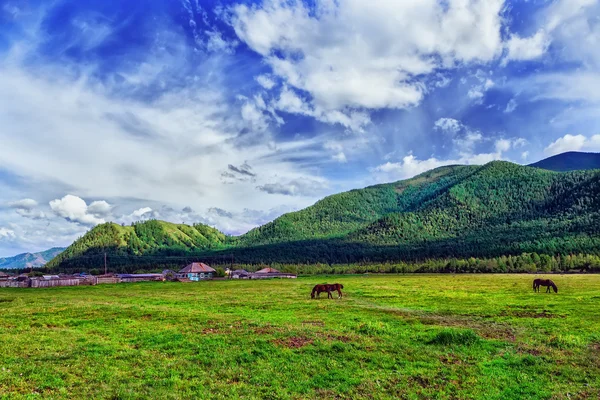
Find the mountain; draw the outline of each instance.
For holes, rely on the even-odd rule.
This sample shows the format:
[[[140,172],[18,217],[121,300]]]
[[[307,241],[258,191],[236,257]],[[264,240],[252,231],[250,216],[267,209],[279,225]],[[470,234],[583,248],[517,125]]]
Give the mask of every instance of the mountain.
[[[66,249],[57,247],[40,252],[34,253],[23,253],[12,257],[0,258],[0,269],[18,269],[39,268],[47,263],[63,251]]]
[[[76,241],[64,251],[46,265],[49,269],[59,266],[67,266],[78,267],[92,265],[98,267],[102,266],[105,253],[111,257],[111,264],[119,263],[126,264],[131,257],[144,258],[150,265],[158,257],[163,260],[171,256],[209,251],[223,248],[226,240],[226,236],[214,228],[201,224],[191,226],[183,224],[176,224],[163,221],[152,220],[135,223],[130,226],[123,226],[113,223],[107,223],[96,226]]]
[[[548,170],[562,172],[578,170],[600,169],[600,153],[570,152],[565,152],[542,160],[530,165],[530,166]]]
[[[340,263],[366,261],[421,260],[429,258],[497,257],[503,255],[518,255],[525,252],[553,255],[579,253],[600,254],[600,170],[566,172],[562,173],[505,162],[495,161],[482,166],[450,166],[434,169],[411,179],[354,190],[330,196],[301,211],[286,214],[239,237],[227,237],[213,228],[202,225],[188,226],[155,221],[134,224],[131,228],[108,223],[94,228],[50,263],[48,267],[99,265],[104,251],[108,253],[111,264],[125,269],[143,264],[162,265],[181,262],[187,257],[235,257],[236,262]]]

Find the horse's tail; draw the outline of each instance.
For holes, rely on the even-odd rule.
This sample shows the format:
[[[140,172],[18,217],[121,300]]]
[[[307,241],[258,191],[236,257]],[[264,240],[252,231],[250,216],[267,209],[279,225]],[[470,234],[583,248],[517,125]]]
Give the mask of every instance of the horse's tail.
[[[555,283],[551,281],[550,282],[550,283],[555,293],[559,292],[558,291],[558,289]]]
[[[314,287],[313,288],[311,294],[311,298],[314,298],[315,297],[315,293],[317,289],[317,286],[316,286]]]
[[[536,287],[537,280],[536,278],[533,282],[533,288],[535,291]]]

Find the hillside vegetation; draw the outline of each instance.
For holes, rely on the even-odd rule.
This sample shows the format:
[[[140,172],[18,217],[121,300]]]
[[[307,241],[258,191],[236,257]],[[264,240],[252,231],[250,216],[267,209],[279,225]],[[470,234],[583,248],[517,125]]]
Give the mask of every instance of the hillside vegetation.
[[[370,261],[419,260],[441,258],[495,257],[525,253],[560,255],[582,253],[599,255],[600,251],[600,171],[594,170],[561,173],[497,161],[481,166],[454,166],[438,168],[407,180],[364,188],[330,196],[303,210],[287,214],[240,237],[227,237],[213,228],[202,225],[188,226],[155,221],[138,223],[128,228],[110,223],[94,228],[57,257],[48,266],[85,265],[85,257],[108,251],[113,264],[138,264],[143,260],[166,264],[159,257],[190,256],[221,257],[232,254],[239,263],[312,263],[316,262],[343,263]]]
[[[98,261],[106,253],[110,256],[112,263],[128,263],[136,258],[139,262],[143,257],[149,260],[176,255],[204,252],[223,248],[226,238],[224,234],[213,228],[202,224],[196,224],[192,226],[181,224],[175,224],[163,221],[152,220],[135,223],[130,226],[123,226],[113,223],[100,224],[92,229],[47,264],[47,268],[55,268],[59,266],[79,266],[98,265]]]

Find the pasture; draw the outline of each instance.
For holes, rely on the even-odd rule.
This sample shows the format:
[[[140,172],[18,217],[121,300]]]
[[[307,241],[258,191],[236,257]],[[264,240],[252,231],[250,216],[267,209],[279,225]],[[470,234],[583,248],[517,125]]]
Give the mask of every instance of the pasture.
[[[551,275],[551,279],[558,285],[559,293],[533,293],[533,275],[383,275],[379,276],[320,276],[286,280],[258,281],[215,281],[185,284],[162,282],[40,289],[0,289],[0,399],[68,398],[154,399],[203,398],[383,398],[432,399],[474,398],[497,399],[598,399],[600,395],[600,275]],[[309,294],[315,283],[343,283],[344,298],[327,300],[327,293],[312,301]]]

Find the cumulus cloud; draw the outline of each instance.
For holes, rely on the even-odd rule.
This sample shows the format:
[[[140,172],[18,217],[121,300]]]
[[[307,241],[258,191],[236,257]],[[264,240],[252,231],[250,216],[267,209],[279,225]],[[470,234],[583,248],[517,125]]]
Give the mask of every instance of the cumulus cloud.
[[[352,110],[387,108],[406,108],[419,104],[426,90],[423,81],[415,78],[435,72],[440,67],[450,68],[459,63],[486,62],[495,58],[503,48],[500,33],[503,0],[475,0],[468,2],[453,0],[441,3],[433,0],[414,2],[383,2],[367,3],[359,0],[317,1],[313,10],[300,1],[285,2],[277,0],[265,0],[262,4],[252,6],[241,4],[231,7],[230,23],[241,40],[263,57],[275,75],[292,87],[310,95],[309,99],[290,96],[286,91],[280,104],[292,112],[304,112],[308,109],[332,123],[343,123],[344,117],[330,113],[336,112],[349,117]]]
[[[84,200],[77,196],[68,194],[62,198],[50,201],[49,205],[54,214],[71,222],[77,223],[88,226],[92,226],[106,222],[101,216],[104,215],[105,206],[111,207],[104,201],[98,202],[94,202],[88,206]],[[98,210],[100,210],[102,214],[97,214]]]
[[[508,53],[505,60],[532,60],[541,57],[546,51],[550,43],[550,40],[544,30],[539,30],[537,33],[530,37],[526,38],[521,38],[520,36],[515,34],[511,36],[507,43],[507,49]]]
[[[441,131],[448,132],[454,135],[461,130],[463,126],[461,122],[455,119],[451,118],[439,118],[434,124],[434,128]]]
[[[265,74],[256,77],[257,82],[264,88],[267,89],[272,89],[275,85],[275,81],[269,76]]]
[[[600,151],[600,134],[589,137],[582,135],[574,135],[568,134],[553,142],[544,149],[544,152],[548,155],[554,155],[570,151],[588,151],[592,152],[596,151]]]

